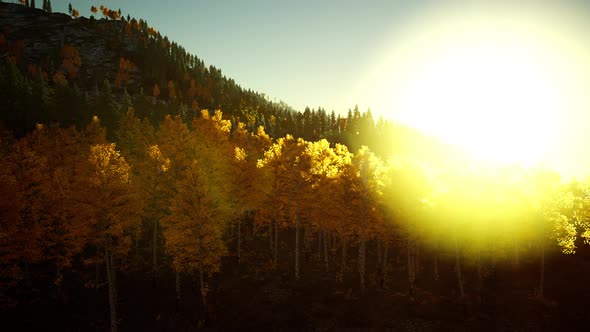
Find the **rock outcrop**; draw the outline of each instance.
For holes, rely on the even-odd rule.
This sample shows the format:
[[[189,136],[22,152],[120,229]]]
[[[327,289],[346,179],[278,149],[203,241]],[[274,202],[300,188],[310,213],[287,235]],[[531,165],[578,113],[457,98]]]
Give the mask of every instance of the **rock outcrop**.
[[[72,45],[78,50],[82,63],[79,80],[86,81],[91,78],[97,82],[107,78],[114,81],[119,63],[119,59],[136,51],[137,41],[122,33],[124,26],[124,22],[103,19],[97,20],[93,18],[80,18],[74,19],[67,15],[60,13],[48,13],[40,9],[28,8],[18,4],[0,3],[0,30],[9,45],[19,42],[24,43],[20,56],[19,63],[29,64],[35,64],[45,69],[50,76],[58,68],[61,61],[60,51],[64,45]],[[140,70],[134,70],[126,84],[135,85],[141,82],[141,75]]]

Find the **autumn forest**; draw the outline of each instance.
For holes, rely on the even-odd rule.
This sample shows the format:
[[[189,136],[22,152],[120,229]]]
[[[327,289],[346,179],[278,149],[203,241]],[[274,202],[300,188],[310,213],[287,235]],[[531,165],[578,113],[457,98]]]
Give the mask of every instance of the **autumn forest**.
[[[80,16],[79,8],[70,7],[69,14],[52,13],[50,0],[17,4],[0,3],[0,318],[10,330],[39,330],[82,331],[313,328],[331,330],[341,328],[391,328],[395,330],[472,330],[533,331],[577,328],[590,302],[590,294],[582,274],[590,272],[590,182],[566,181],[549,168],[488,165],[414,128],[353,107],[344,115],[317,106],[300,112],[261,93],[244,88],[158,32],[145,21],[102,6],[92,6],[90,18]]]

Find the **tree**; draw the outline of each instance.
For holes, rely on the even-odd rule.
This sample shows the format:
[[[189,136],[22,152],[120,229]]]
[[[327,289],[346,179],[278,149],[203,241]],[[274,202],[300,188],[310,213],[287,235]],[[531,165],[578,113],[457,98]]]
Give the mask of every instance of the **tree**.
[[[237,249],[238,265],[241,261],[242,227],[242,220],[246,218],[260,206],[263,198],[258,190],[260,171],[256,166],[256,162],[261,156],[263,150],[255,145],[255,137],[247,131],[244,123],[238,122],[230,141],[234,146],[234,157],[232,160],[232,181],[233,185],[231,189],[232,195],[232,202],[235,207],[235,219],[237,219]]]
[[[160,94],[160,89],[158,85],[159,84],[154,84],[153,89],[152,88],[154,98],[157,98]]]
[[[18,141],[11,152],[2,158],[0,176],[0,181],[3,185],[0,194],[3,199],[2,219],[0,217],[0,240],[2,244],[0,252],[0,263],[2,267],[0,275],[0,283],[11,285],[17,280],[24,278],[28,288],[31,283],[30,264],[40,261],[43,255],[41,241],[44,197],[41,195],[45,180],[43,176],[47,167],[47,160],[32,149],[29,139],[24,138]]]
[[[92,229],[83,221],[89,219],[88,210],[78,203],[83,200],[78,189],[86,184],[76,174],[82,171],[81,165],[84,161],[84,154],[79,152],[82,148],[79,134],[75,129],[47,128],[40,124],[27,138],[31,143],[36,153],[43,156],[47,161],[47,165],[38,195],[42,202],[41,206],[41,239],[39,243],[43,251],[44,260],[56,265],[54,284],[56,287],[58,299],[61,299],[62,271],[69,266],[75,257],[82,252],[84,246],[88,244]]]
[[[370,203],[376,201],[381,193],[382,182],[380,178],[382,163],[365,145],[354,155],[353,162],[355,166],[359,183],[357,188],[360,198],[360,207],[359,211],[360,219],[360,232],[359,236],[360,240],[359,251],[359,266],[360,284],[361,292],[364,293],[365,289],[365,279],[366,245],[369,211],[372,209]]]
[[[96,231],[96,245],[103,250],[107,276],[111,326],[111,331],[117,331],[117,301],[116,270],[115,261],[118,255],[125,254],[130,248],[130,236],[137,224],[136,202],[137,198],[129,178],[129,166],[125,160],[115,148],[115,144],[95,144],[90,147],[88,182],[87,203],[92,212],[92,222]]]
[[[228,215],[224,208],[224,203],[216,191],[215,187],[211,185],[211,180],[199,163],[196,159],[183,173],[183,177],[177,181],[177,192],[170,200],[170,214],[163,219],[164,233],[166,240],[166,250],[173,260],[174,268],[183,271],[198,271],[199,277],[199,286],[203,312],[207,313],[207,303],[206,298],[208,290],[204,277],[205,272],[209,274],[219,271],[221,259],[227,251],[225,243],[222,239],[223,231]]]
[[[264,177],[265,185],[261,188],[266,197],[264,207],[269,210],[272,217],[273,224],[270,225],[271,237],[274,230],[273,268],[276,269],[278,261],[278,238],[279,228],[284,215],[281,215],[281,211],[285,209],[288,204],[289,193],[292,189],[293,183],[291,178],[290,169],[297,153],[297,142],[290,134],[282,138],[277,139],[275,143],[264,152],[264,157],[257,162],[257,167],[265,170]]]
[[[176,98],[176,92],[175,88],[174,83],[171,79],[168,83],[169,97],[170,100],[175,100]]]

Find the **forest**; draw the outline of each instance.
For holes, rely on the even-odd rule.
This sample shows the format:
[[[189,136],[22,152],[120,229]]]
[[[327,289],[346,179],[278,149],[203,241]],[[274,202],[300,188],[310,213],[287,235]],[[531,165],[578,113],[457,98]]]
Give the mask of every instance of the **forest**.
[[[501,166],[483,162],[416,129],[353,108],[344,116],[320,107],[297,112],[283,102],[273,102],[263,94],[243,88],[150,27],[148,23],[102,6],[89,9],[98,17],[84,18],[70,5],[70,14],[52,13],[50,0],[37,9],[33,0],[15,4],[0,3],[0,130],[0,326],[9,330],[111,331],[124,330],[182,330],[391,328],[399,331],[428,330],[540,331],[581,329],[590,299],[585,273],[590,272],[590,182],[563,180],[557,172],[539,167]],[[60,41],[40,50],[29,50],[43,23],[42,16],[81,33],[63,33]],[[92,59],[89,49],[102,47],[111,59]],[[13,24],[22,16],[25,24]]]

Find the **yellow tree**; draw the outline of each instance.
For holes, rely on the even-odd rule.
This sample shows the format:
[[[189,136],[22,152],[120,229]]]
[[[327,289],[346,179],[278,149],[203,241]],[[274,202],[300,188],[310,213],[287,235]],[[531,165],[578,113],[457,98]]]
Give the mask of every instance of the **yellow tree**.
[[[334,221],[340,219],[333,215],[328,207],[333,198],[330,185],[339,175],[344,162],[342,154],[331,148],[328,140],[319,140],[321,141],[312,142],[305,144],[296,164],[299,178],[303,182],[296,185],[299,192],[301,204],[306,206],[308,212],[307,217],[308,227],[309,229],[312,215],[318,226],[318,240],[323,239],[323,248],[321,246],[321,241],[318,241],[320,247],[319,254],[323,249],[324,262],[325,269],[328,270],[329,262],[328,247],[331,246],[333,241],[327,241],[334,236],[337,226]],[[340,149],[342,145],[335,148]],[[308,237],[304,237],[305,242]]]
[[[578,227],[581,228],[581,232],[580,236],[584,239],[584,244],[590,244],[590,188],[588,183],[584,183],[579,185],[582,187],[577,196],[577,203],[575,206],[575,220]]]
[[[96,245],[104,251],[104,259],[107,275],[111,324],[111,331],[117,331],[117,296],[115,259],[129,250],[131,237],[138,217],[137,197],[130,181],[129,172],[129,166],[125,160],[115,148],[115,144],[96,144],[91,146],[88,161],[87,193],[86,191],[87,203],[92,212],[91,222],[94,227]]]
[[[41,243],[42,227],[43,196],[41,195],[45,180],[44,175],[47,162],[45,158],[37,153],[32,149],[28,138],[23,138],[16,142],[12,149],[1,161],[0,179],[2,186],[0,193],[3,197],[0,224],[0,241],[2,245],[0,251],[0,263],[2,267],[0,276],[6,284],[12,284],[24,276],[28,288],[30,284],[30,264],[40,261],[43,255]]]
[[[28,137],[35,152],[44,157],[47,162],[38,196],[42,200],[40,217],[42,218],[41,228],[42,236],[41,246],[44,253],[44,260],[55,264],[56,271],[54,284],[60,297],[61,291],[62,269],[69,267],[74,256],[80,253],[88,242],[90,229],[84,221],[88,219],[88,211],[80,206],[79,187],[83,186],[78,175],[85,160],[84,154],[80,153],[81,141],[79,133],[73,128],[66,129],[56,128],[46,128],[39,124],[36,129]]]
[[[331,225],[338,236],[340,240],[341,259],[339,271],[336,274],[336,279],[342,283],[347,267],[347,249],[350,243],[358,232],[355,227],[357,217],[356,212],[358,205],[357,193],[354,189],[356,176],[356,172],[352,163],[352,155],[344,145],[336,144],[333,150],[332,160],[331,164],[337,166],[330,169],[316,186],[317,190],[315,192],[316,196],[325,198],[321,200],[316,199],[315,202],[319,204],[312,205],[319,213],[315,219],[323,221],[324,227],[327,220],[339,220]]]
[[[152,274],[154,285],[157,285],[158,271],[158,238],[159,234],[158,225],[159,220],[162,216],[162,182],[166,179],[162,175],[162,165],[166,161],[153,154],[160,151],[154,151],[155,132],[147,119],[139,120],[134,113],[134,109],[130,107],[125,115],[120,118],[117,130],[115,134],[117,145],[123,156],[129,163],[131,167],[130,176],[133,182],[137,184],[138,193],[143,203],[141,213],[145,223],[151,225],[152,241],[151,245],[152,253]],[[139,255],[139,240],[141,236],[141,228],[137,228],[135,235],[135,252]]]
[[[382,167],[382,161],[371,152],[368,147],[362,146],[357,152],[353,159],[357,174],[358,184],[356,188],[358,191],[360,199],[360,205],[359,212],[360,222],[359,264],[358,268],[360,279],[360,285],[361,293],[364,293],[366,285],[365,280],[366,250],[366,243],[369,211],[373,209],[371,205],[377,202],[381,193],[383,184],[381,179]]]
[[[296,280],[300,278],[300,239],[301,207],[305,193],[308,192],[308,185],[311,180],[310,168],[313,162],[314,154],[316,151],[313,144],[299,138],[297,142],[296,146],[291,146],[287,153],[289,163],[286,174],[286,183],[289,189],[289,193],[291,197],[290,202],[294,203],[293,217],[295,220],[295,251],[294,272]]]
[[[158,201],[161,200],[161,204],[155,205],[161,207],[154,216],[154,232],[156,232],[161,219],[170,214],[170,210],[171,202],[178,193],[178,188],[175,184],[183,177],[184,172],[190,165],[195,152],[194,145],[194,141],[187,125],[183,122],[179,116],[172,117],[168,114],[160,125],[156,134],[156,145],[151,148],[149,164],[145,170],[150,173],[145,179],[154,185],[151,188],[153,197]],[[177,303],[180,303],[181,294],[180,283],[180,269],[175,265],[173,266],[176,276],[176,289]],[[161,168],[163,164],[165,169]]]
[[[206,301],[208,289],[204,277],[204,273],[213,273],[219,271],[221,259],[227,251],[225,243],[222,238],[225,223],[229,215],[225,205],[225,200],[221,192],[211,184],[208,174],[198,161],[194,160],[183,173],[183,177],[176,182],[177,192],[171,199],[170,206],[170,214],[163,219],[164,231],[167,252],[172,258],[175,269],[182,271],[198,271],[199,277],[199,286],[203,311],[206,315]]]
[[[285,216],[281,214],[281,211],[287,209],[289,194],[292,189],[293,183],[291,177],[290,170],[297,154],[297,141],[290,135],[286,135],[285,137],[277,139],[264,153],[263,158],[258,160],[257,167],[265,170],[262,181],[266,181],[265,186],[260,189],[265,197],[264,209],[270,211],[269,215],[272,219],[270,226],[271,239],[274,235],[273,258],[273,269],[276,269],[278,261],[278,238],[280,222]]]
[[[244,123],[238,122],[231,138],[231,142],[234,147],[234,157],[232,160],[231,183],[233,184],[231,190],[233,194],[231,196],[236,215],[237,223],[237,239],[236,248],[238,265],[241,261],[242,229],[242,219],[250,217],[255,210],[260,206],[263,198],[258,190],[260,174],[260,170],[256,166],[257,160],[262,156],[263,150],[257,146],[256,135],[252,134],[247,131]],[[262,132],[258,134],[265,135],[262,127]]]

